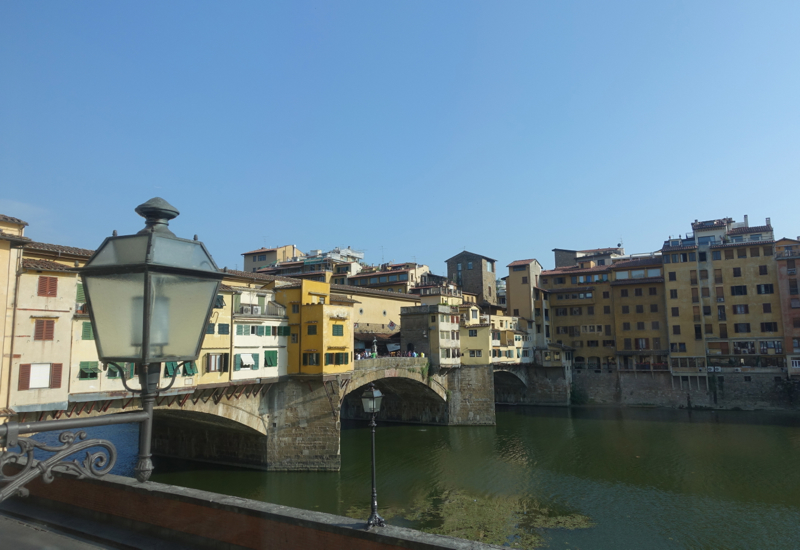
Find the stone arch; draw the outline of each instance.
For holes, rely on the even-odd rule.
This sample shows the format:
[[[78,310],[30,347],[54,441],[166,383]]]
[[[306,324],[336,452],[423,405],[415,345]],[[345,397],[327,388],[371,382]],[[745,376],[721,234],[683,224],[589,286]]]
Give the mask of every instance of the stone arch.
[[[369,419],[362,409],[361,396],[370,381],[384,394],[381,410],[377,417],[378,420],[428,424],[447,424],[449,414],[446,390],[437,391],[433,384],[428,384],[409,376],[393,376],[368,380],[366,376],[352,381],[342,401],[341,414],[342,419],[361,420]]]
[[[443,401],[447,401],[447,390],[437,377],[428,377],[424,369],[408,368],[379,368],[361,371],[357,370],[353,373],[351,381],[345,393],[345,396],[353,392],[371,382],[377,382],[383,380],[404,379],[416,382],[420,385],[434,393]],[[424,391],[421,387],[418,391]]]
[[[528,385],[521,375],[513,370],[494,370],[494,397],[495,403],[506,404],[522,403],[527,402]]]
[[[528,384],[527,377],[521,376],[519,372],[515,369],[495,369],[494,372],[496,382],[498,378],[502,381],[508,381],[507,383],[512,381],[512,379],[515,380],[523,386],[527,388]]]
[[[188,421],[197,420],[202,422],[203,415],[230,420],[234,428],[238,426],[254,431],[262,435],[267,435],[268,429],[264,417],[261,412],[261,397],[248,399],[244,398],[236,400],[222,398],[216,403],[212,397],[204,401],[200,399],[196,401],[188,400],[181,406],[174,404],[170,406],[164,405],[154,408],[157,413],[165,412],[185,414]]]

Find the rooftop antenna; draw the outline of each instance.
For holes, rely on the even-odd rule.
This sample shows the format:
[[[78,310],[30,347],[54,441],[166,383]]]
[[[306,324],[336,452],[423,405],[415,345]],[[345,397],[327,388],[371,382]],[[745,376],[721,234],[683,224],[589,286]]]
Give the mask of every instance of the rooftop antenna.
[[[381,246],[381,262],[383,265],[384,261],[384,248],[385,247]]]

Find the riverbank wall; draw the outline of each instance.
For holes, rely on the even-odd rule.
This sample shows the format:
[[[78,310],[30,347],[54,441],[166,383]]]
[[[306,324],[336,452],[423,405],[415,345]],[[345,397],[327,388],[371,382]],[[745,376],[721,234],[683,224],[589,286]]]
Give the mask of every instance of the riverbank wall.
[[[393,526],[366,530],[365,521],[158,483],[140,483],[133,479],[111,475],[98,480],[77,480],[72,476],[58,474],[53,484],[45,484],[39,479],[29,484],[30,496],[20,502],[26,509],[37,508],[59,512],[68,532],[95,542],[110,542],[129,533],[131,538],[145,534],[181,548],[304,550],[320,548],[358,550],[496,550],[500,547]],[[14,512],[15,498],[0,506],[0,510]]]
[[[800,404],[797,385],[779,373],[741,372],[676,374],[666,371],[655,371],[635,372],[579,369],[573,373],[573,404],[610,404],[624,406],[657,406],[677,408],[708,408],[752,410],[757,409],[796,409]]]

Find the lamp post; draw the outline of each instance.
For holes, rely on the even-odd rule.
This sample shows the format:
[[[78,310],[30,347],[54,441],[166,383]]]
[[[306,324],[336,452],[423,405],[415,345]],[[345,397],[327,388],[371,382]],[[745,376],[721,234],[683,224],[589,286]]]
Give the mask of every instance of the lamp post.
[[[0,501],[15,494],[25,494],[24,485],[39,475],[47,482],[52,481],[52,471],[71,471],[85,477],[99,477],[110,471],[116,459],[116,450],[111,442],[96,439],[83,441],[86,432],[62,433],[59,437],[62,447],[49,447],[29,438],[18,438],[18,434],[136,422],[141,423],[136,478],[143,482],[148,480],[152,471],[151,450],[153,407],[157,393],[170,388],[175,380],[176,368],[168,387],[159,388],[161,361],[195,361],[199,354],[207,324],[222,276],[205,247],[196,237],[192,240],[178,238],[167,227],[169,221],[179,215],[178,210],[159,197],[136,207],[136,212],[146,219],[145,228],[135,235],[107,237],[80,272],[94,330],[98,359],[109,364],[128,362],[137,365],[141,390],[133,390],[127,385],[125,369],[115,364],[127,391],[141,394],[142,411],[107,415],[90,418],[25,423],[11,422],[0,426],[0,443],[8,448],[19,445],[21,453],[6,451],[0,458],[0,479],[5,485],[0,493]],[[61,461],[76,452],[91,447],[103,447],[108,455],[87,453],[84,463]],[[19,474],[7,476],[1,472],[5,464],[24,464]],[[34,456],[34,447],[56,453],[46,460],[37,460]]]
[[[372,429],[372,487],[371,514],[367,522],[368,528],[376,526],[385,526],[385,520],[378,514],[377,505],[376,474],[376,452],[375,448],[376,416],[380,409],[383,397],[383,394],[375,386],[371,381],[368,388],[362,395],[362,403],[364,412],[371,415],[371,420],[369,425]]]

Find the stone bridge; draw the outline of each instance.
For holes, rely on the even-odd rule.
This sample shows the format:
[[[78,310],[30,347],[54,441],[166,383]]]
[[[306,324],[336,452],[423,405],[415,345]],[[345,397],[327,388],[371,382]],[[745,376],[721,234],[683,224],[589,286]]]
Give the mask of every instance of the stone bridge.
[[[493,364],[495,402],[499,404],[561,405],[570,405],[570,382],[565,376],[564,369],[560,367],[547,367],[530,363],[497,363]]]

